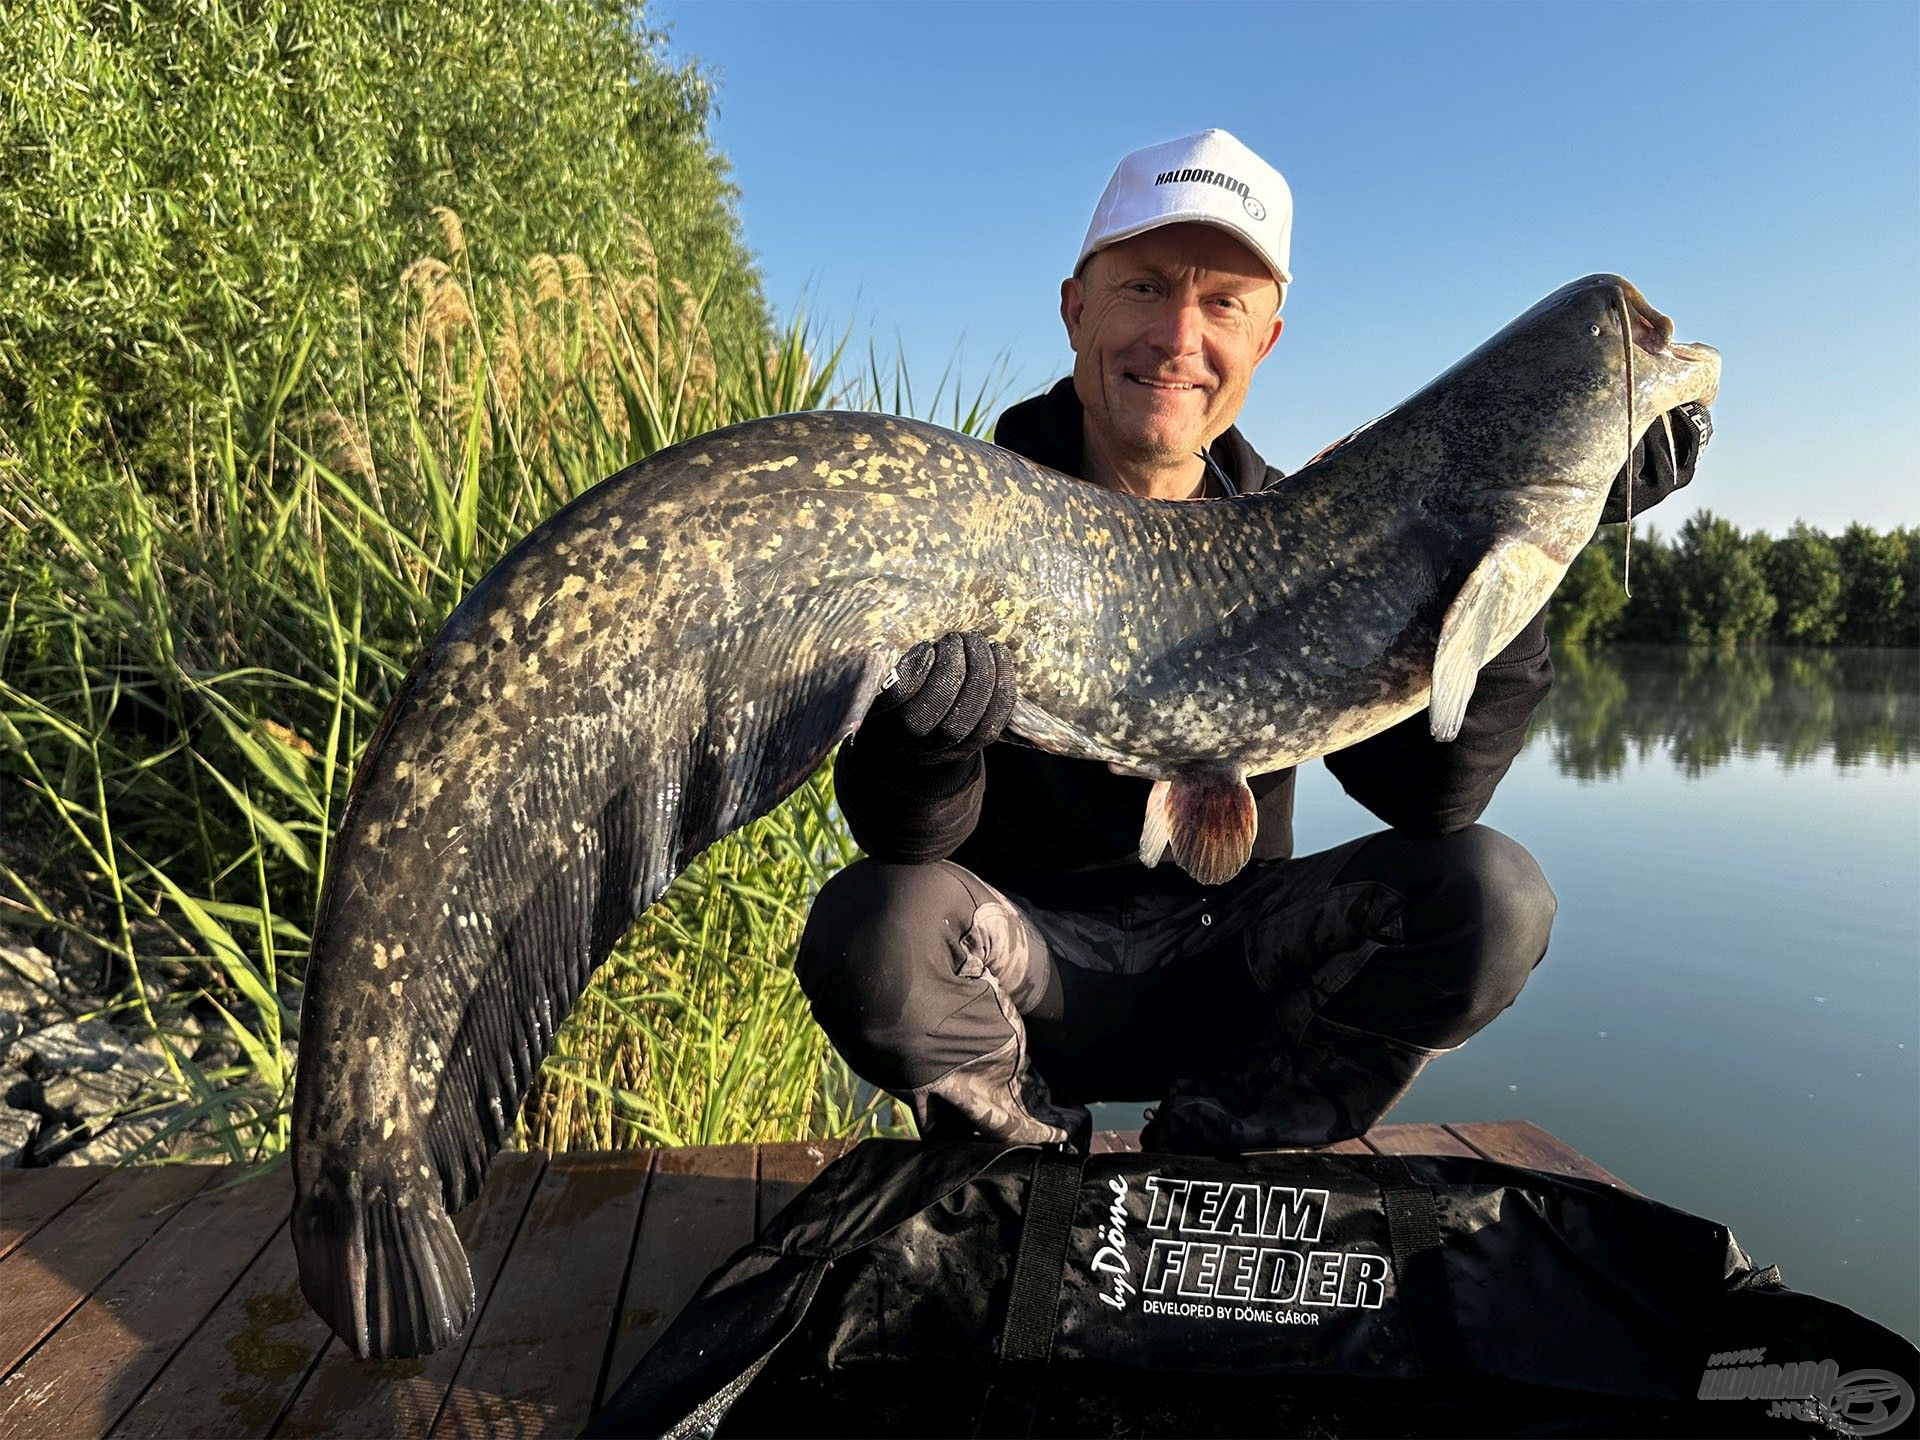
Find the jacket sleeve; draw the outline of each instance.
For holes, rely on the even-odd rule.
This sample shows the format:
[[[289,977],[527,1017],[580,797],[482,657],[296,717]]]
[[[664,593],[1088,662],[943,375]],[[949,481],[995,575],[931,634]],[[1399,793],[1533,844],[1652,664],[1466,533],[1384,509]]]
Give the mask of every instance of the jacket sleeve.
[[[947,764],[919,764],[859,746],[857,736],[840,745],[834,772],[836,799],[856,842],[873,859],[897,863],[926,863],[947,858],[966,840],[977,824],[985,785],[985,766],[981,753]]]
[[[1551,687],[1553,672],[1542,609],[1507,648],[1483,667],[1455,742],[1437,742],[1429,732],[1429,713],[1424,710],[1375,737],[1325,757],[1327,766],[1349,795],[1393,828],[1419,834],[1441,834],[1465,828],[1477,821],[1523,746],[1531,716]]]

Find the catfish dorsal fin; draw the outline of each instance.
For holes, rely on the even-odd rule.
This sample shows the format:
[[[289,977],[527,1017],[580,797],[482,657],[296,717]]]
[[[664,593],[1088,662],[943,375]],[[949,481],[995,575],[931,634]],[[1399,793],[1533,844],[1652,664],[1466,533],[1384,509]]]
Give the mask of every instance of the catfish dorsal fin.
[[[1432,736],[1449,742],[1457,737],[1481,668],[1514,638],[1547,597],[1567,567],[1529,538],[1507,535],[1495,541],[1470,574],[1444,615],[1436,651],[1429,716]]]
[[[1202,884],[1220,884],[1236,875],[1249,860],[1257,824],[1254,797],[1239,766],[1225,766],[1185,772],[1169,780],[1157,781],[1150,792],[1140,846],[1140,859],[1145,866],[1154,867],[1169,847],[1179,865]]]

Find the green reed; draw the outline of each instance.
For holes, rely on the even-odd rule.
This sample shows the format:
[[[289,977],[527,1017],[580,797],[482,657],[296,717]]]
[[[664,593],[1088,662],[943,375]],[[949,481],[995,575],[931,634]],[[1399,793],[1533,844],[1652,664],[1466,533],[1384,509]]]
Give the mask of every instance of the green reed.
[[[408,664],[471,584],[539,519],[621,466],[689,436],[754,414],[888,401],[879,367],[844,387],[801,319],[752,352],[714,341],[702,319],[712,290],[664,273],[639,230],[623,273],[595,274],[574,256],[535,256],[520,285],[478,284],[462,264],[458,220],[446,218],[446,253],[408,266],[398,327],[358,331],[358,377],[344,396],[307,383],[313,337],[293,336],[267,398],[235,394],[186,456],[187,490],[161,490],[131,466],[48,476],[34,454],[0,457],[0,526],[12,526],[13,586],[0,603],[0,824],[25,843],[0,848],[0,923],[77,928],[117,966],[116,1018],[160,1039],[167,1075],[139,1104],[191,1138],[184,1157],[271,1163],[286,1147],[300,989],[330,840],[363,749]],[[524,1143],[549,1148],[796,1138],[903,1129],[905,1112],[859,1085],[813,1023],[790,962],[811,896],[854,852],[823,768],[784,807],[704,854],[620,944],[564,1027],[521,1117]],[[965,403],[944,377],[933,403],[975,430],[988,410],[986,385]],[[212,1026],[234,1063],[196,1063],[193,1032]],[[77,886],[91,921],[63,919]]]

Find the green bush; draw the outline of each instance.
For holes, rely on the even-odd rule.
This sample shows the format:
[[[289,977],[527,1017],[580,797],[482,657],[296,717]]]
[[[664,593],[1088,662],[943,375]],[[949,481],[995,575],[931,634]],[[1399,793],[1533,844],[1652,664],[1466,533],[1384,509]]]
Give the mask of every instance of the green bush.
[[[5,10],[7,64],[0,68],[0,426],[0,453],[45,474],[103,454],[175,483],[228,427],[247,451],[263,445],[291,396],[282,382],[296,372],[311,391],[356,394],[361,335],[389,328],[403,265],[433,248],[458,248],[473,276],[501,278],[538,249],[577,257],[592,270],[630,265],[630,221],[639,221],[666,269],[706,296],[702,316],[714,336],[758,350],[768,322],[743,246],[724,165],[707,136],[709,87],[695,66],[667,61],[637,5],[616,0],[430,0],[369,5],[342,0],[47,0]]]
[[[327,853],[353,772],[400,676],[469,586],[542,517],[631,460],[736,418],[828,404],[834,356],[816,360],[798,323],[763,350],[725,345],[708,332],[691,286],[651,257],[632,273],[592,272],[576,257],[536,254],[518,283],[473,279],[457,254],[411,264],[391,329],[370,334],[360,366],[403,398],[397,416],[353,407],[276,420],[260,446],[239,445],[232,418],[272,411],[222,394],[198,456],[184,459],[184,504],[139,467],[100,464],[56,485],[23,469],[0,474],[0,508],[18,520],[40,566],[0,599],[0,806],[32,841],[37,878],[0,850],[0,917],[58,926],[63,913],[40,879],[84,892],[91,940],[125,981],[115,1004],[138,1028],[173,1040],[210,1024],[235,1060],[209,1069],[191,1041],[167,1045],[172,1119],[235,1160],[272,1158],[285,1146],[294,1020]],[[625,940],[578,1006],[525,1110],[527,1140],[548,1147],[838,1134],[875,1123],[881,1111],[825,1043],[791,974],[790,960],[812,893],[853,851],[823,773],[790,806],[704,854]],[[282,377],[288,394],[305,393],[311,380],[297,370]]]

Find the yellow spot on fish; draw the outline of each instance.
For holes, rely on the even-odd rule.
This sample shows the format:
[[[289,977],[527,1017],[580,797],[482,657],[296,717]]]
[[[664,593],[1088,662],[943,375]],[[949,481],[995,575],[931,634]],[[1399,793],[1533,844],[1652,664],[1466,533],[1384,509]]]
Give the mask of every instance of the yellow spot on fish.
[[[790,455],[776,461],[763,461],[747,467],[740,473],[749,474],[775,472],[789,468],[799,463],[799,457],[795,455]]]

